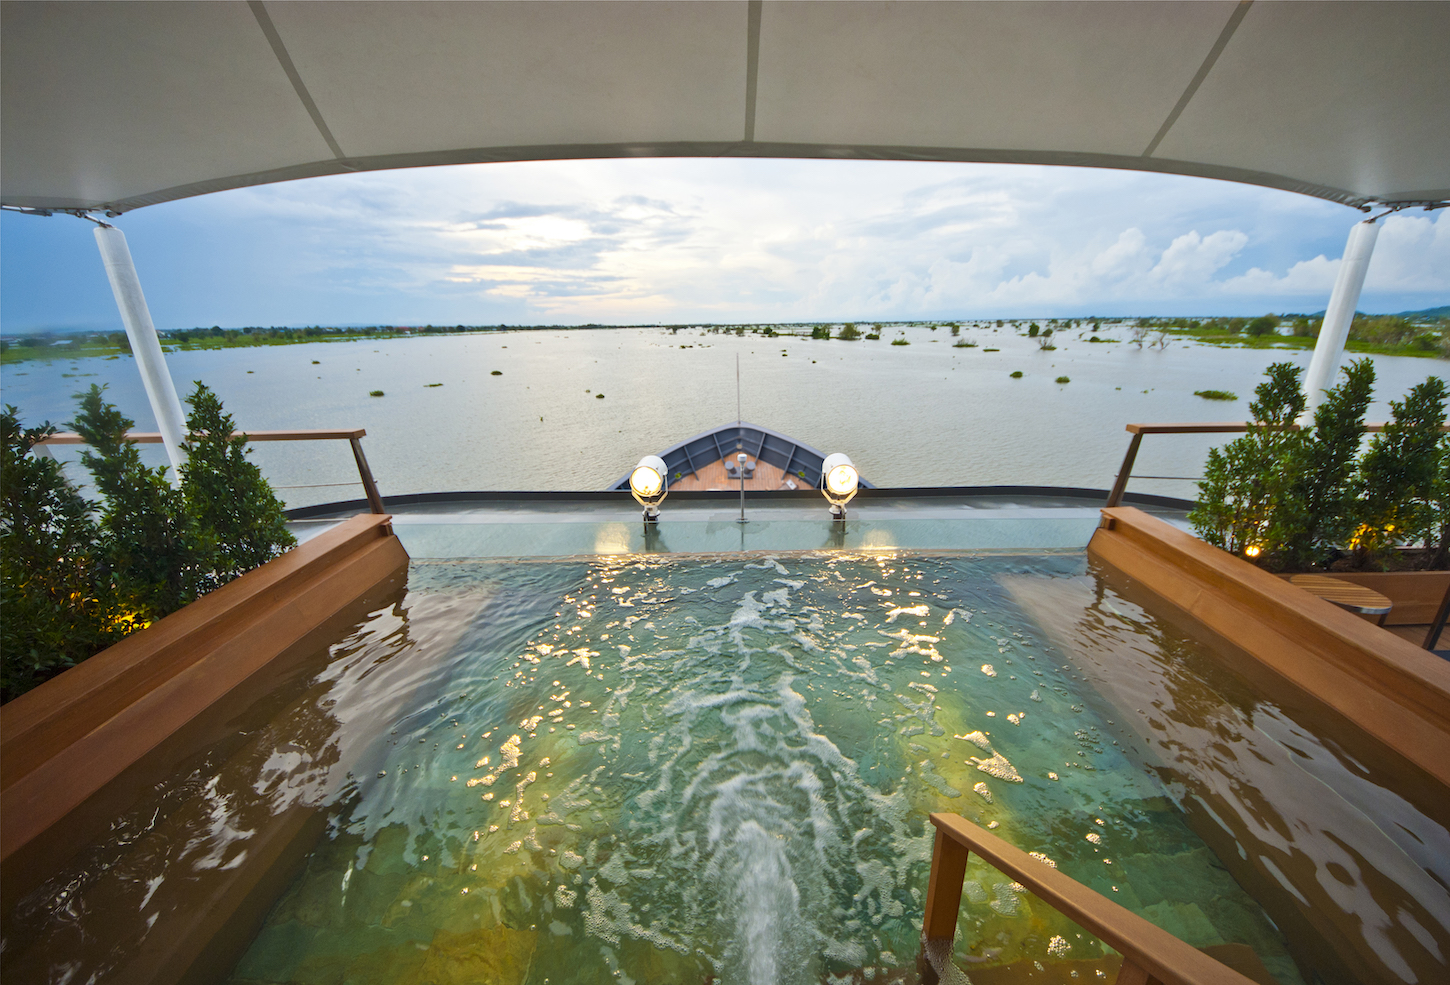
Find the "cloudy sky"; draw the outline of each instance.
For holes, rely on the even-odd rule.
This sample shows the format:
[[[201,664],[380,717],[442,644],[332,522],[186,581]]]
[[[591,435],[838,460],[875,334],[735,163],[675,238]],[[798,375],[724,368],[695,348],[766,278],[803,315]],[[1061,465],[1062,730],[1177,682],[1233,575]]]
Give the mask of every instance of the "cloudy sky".
[[[532,324],[796,321],[1140,314],[1201,315],[1323,310],[1348,232],[1358,212],[1294,194],[1201,179],[1088,169],[926,163],[701,159],[497,164],[329,177],[227,192],[146,208],[115,220],[127,235],[157,327],[334,324]],[[88,223],[69,217],[38,218],[7,213],[0,220],[0,329],[6,336],[41,330],[120,328]],[[1450,304],[1450,211],[1405,213],[1385,220],[1360,307],[1378,313]]]

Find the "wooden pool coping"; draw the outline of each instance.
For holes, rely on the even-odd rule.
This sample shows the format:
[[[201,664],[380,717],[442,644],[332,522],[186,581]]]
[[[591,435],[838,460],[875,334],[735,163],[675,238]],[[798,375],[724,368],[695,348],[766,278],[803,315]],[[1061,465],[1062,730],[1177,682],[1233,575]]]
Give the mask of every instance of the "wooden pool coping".
[[[6,704],[0,720],[0,861],[5,899],[13,900],[58,868],[166,766],[204,746],[218,727],[215,710],[259,697],[292,660],[333,642],[338,618],[355,617],[354,606],[399,572],[409,560],[386,514],[353,517]]]
[[[1450,787],[1450,663],[1392,633],[1289,584],[1282,579],[1133,507],[1104,508],[1103,521],[1087,548],[1090,556],[1108,565],[1246,653],[1293,686],[1352,721],[1445,786]]]

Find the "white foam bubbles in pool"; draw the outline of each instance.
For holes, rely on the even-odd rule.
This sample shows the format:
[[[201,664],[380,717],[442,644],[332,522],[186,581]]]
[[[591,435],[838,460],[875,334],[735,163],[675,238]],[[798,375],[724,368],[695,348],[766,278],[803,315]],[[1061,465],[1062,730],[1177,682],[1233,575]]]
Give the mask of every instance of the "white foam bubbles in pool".
[[[483,751],[442,750],[436,787],[427,769],[408,772],[405,803],[369,800],[368,838],[400,816],[409,836],[391,855],[408,857],[425,838],[439,843],[435,857],[469,875],[467,898],[455,884],[432,916],[436,926],[460,926],[459,899],[484,907],[480,925],[541,933],[536,972],[556,982],[713,979],[743,985],[804,985],[876,969],[890,981],[914,955],[932,838],[926,812],[952,809],[995,829],[1020,830],[1022,810],[1046,795],[1069,803],[1076,790],[1044,795],[1041,778],[1060,758],[1043,756],[1069,701],[1055,671],[1043,681],[984,677],[976,668],[1022,638],[992,604],[990,578],[952,567],[953,583],[913,597],[919,574],[949,562],[836,556],[829,559],[725,559],[709,562],[620,558],[584,567],[600,584],[575,584],[553,599],[547,616],[497,654],[481,648],[459,663],[469,701],[446,709],[467,734],[505,736],[492,773],[501,800],[488,803],[448,777],[466,772]],[[1026,905],[1012,886],[993,879],[990,893],[969,881],[965,894],[997,917],[1020,916]],[[1028,697],[1048,698],[1030,722],[989,738],[988,692],[1015,727]],[[537,727],[545,717],[564,726],[555,735]],[[982,752],[965,760],[954,736]],[[451,876],[430,872],[442,887]]]

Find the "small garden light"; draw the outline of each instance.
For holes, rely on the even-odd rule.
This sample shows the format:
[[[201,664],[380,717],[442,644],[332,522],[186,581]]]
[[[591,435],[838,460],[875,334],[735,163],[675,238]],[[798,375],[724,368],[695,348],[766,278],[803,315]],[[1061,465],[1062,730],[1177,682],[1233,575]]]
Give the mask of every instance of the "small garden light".
[[[659,516],[658,506],[668,494],[667,472],[665,462],[657,456],[649,455],[643,457],[630,475],[629,484],[632,495],[643,508],[643,519],[647,522],[657,521]]]
[[[854,497],[859,487],[859,474],[848,456],[843,453],[833,453],[825,458],[822,468],[822,491],[830,504],[832,516],[837,519],[844,519],[846,512],[846,504]]]

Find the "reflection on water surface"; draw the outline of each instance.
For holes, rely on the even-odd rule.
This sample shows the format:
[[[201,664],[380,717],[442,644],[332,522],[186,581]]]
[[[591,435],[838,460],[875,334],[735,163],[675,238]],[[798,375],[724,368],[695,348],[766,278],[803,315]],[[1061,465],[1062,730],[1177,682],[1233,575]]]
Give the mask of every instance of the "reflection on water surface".
[[[808,982],[899,978],[913,969],[931,844],[927,812],[948,809],[993,827],[1110,894],[1128,867],[1157,882],[1140,907],[1197,944],[1246,939],[1290,981],[1298,980],[1271,925],[1184,825],[1152,777],[1132,765],[1113,729],[1089,707],[1071,669],[1022,616],[998,582],[1005,575],[1066,576],[1082,572],[1082,557],[991,558],[828,557],[661,561],[626,558],[580,563],[414,565],[409,601],[449,599],[455,635],[440,688],[397,724],[384,759],[234,972],[236,981],[435,980]],[[971,871],[959,957],[966,965],[1101,958],[1102,947],[995,872]],[[522,570],[530,590],[509,601]],[[543,593],[552,604],[544,611],[526,601]]]
[[[239,737],[188,768],[116,826],[116,837],[17,906],[6,929],[7,979],[70,981],[130,979],[253,864],[298,875],[271,904],[230,919],[252,937],[229,980],[240,983],[879,982],[913,980],[932,839],[927,813],[950,810],[985,826],[1198,947],[1240,945],[1282,983],[1303,983],[1298,966],[1341,967],[1338,954],[1368,955],[1333,981],[1409,981],[1396,968],[1431,969],[1447,921],[1426,880],[1445,830],[1366,764],[1348,780],[1342,752],[1260,697],[1177,630],[1156,620],[1089,569],[1082,553],[1021,556],[832,554],[622,557],[554,561],[413,563],[406,598],[379,611],[244,724]],[[1117,957],[1004,876],[974,861],[968,872],[954,960],[979,982],[1013,971],[1059,981],[1111,979]],[[1319,836],[1307,778],[1356,804],[1376,801],[1424,845],[1422,863],[1369,864],[1393,825],[1347,823]],[[1345,867],[1323,853],[1338,837],[1360,864],[1353,892],[1324,891]],[[1295,893],[1335,912],[1316,925],[1294,920]],[[1260,856],[1286,881],[1264,886]]]

